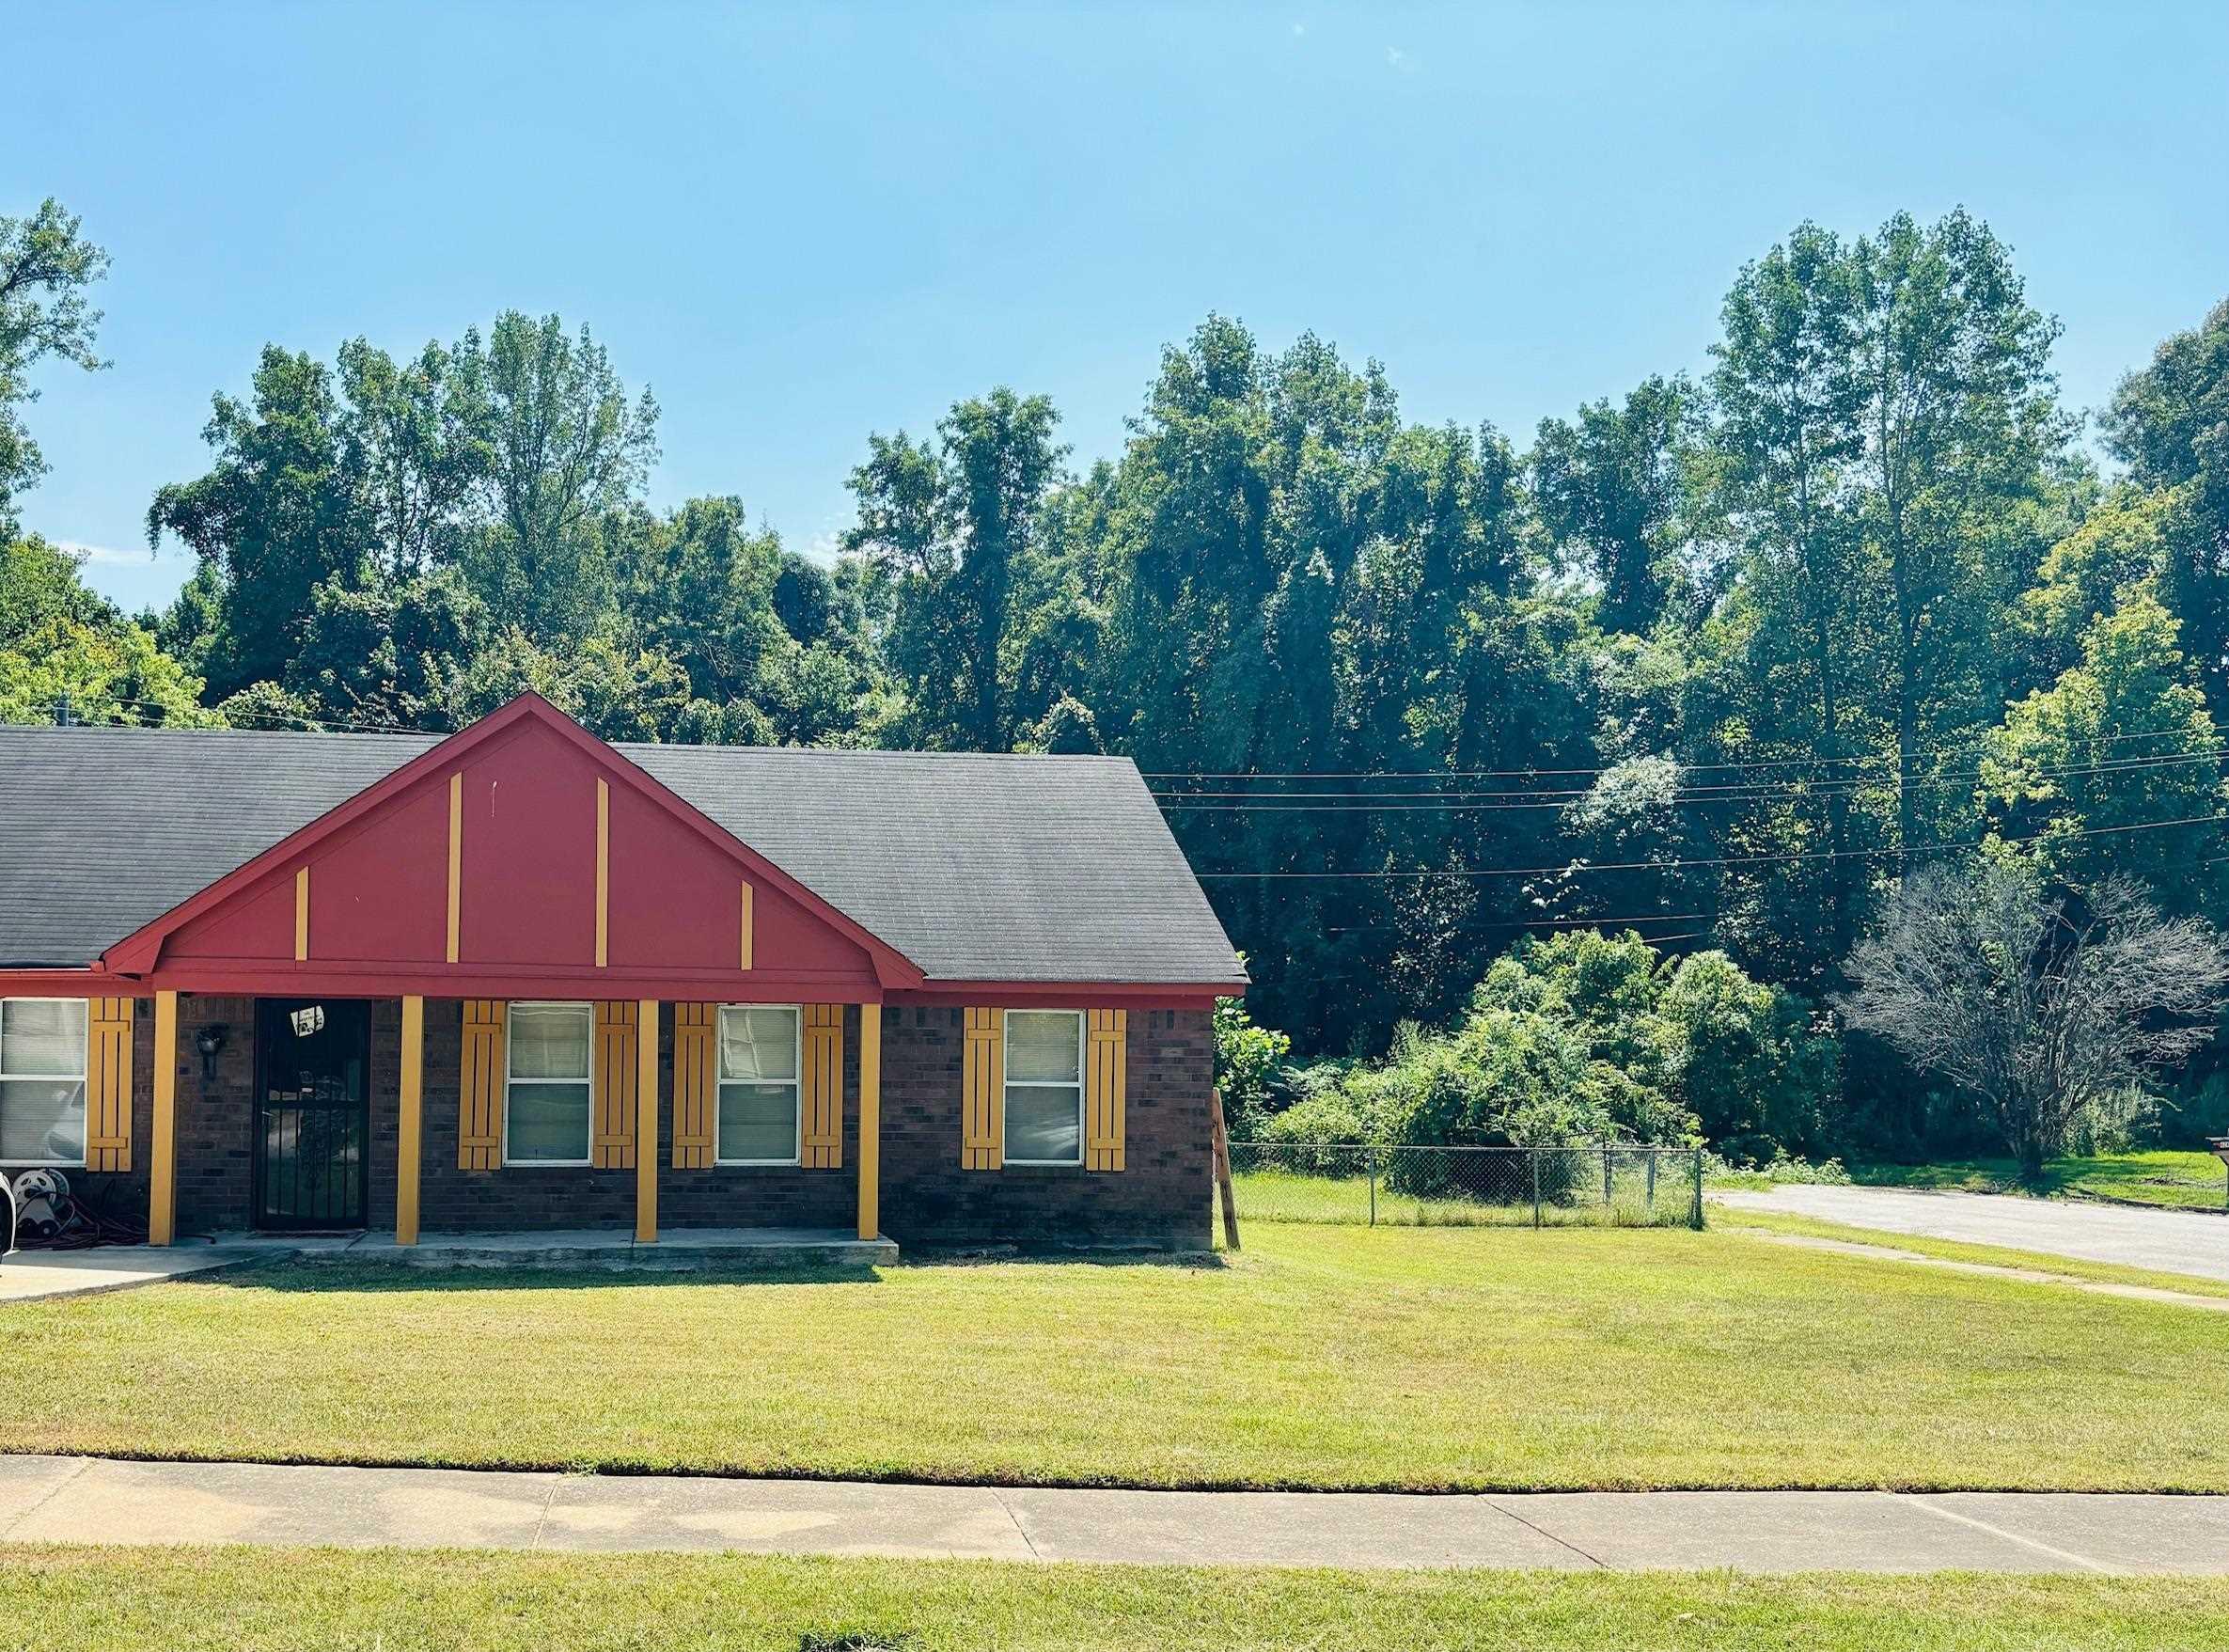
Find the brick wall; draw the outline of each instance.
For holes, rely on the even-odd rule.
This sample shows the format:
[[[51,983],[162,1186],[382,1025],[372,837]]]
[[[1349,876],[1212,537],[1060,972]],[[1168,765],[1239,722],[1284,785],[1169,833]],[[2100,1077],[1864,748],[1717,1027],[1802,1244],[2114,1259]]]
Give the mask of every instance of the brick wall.
[[[908,1008],[885,1013],[882,1225],[901,1245],[1020,1245],[1026,1248],[1102,1247],[1195,1250],[1207,1247],[1210,1188],[1208,1100],[1213,1079],[1213,1026],[1206,1011],[1130,1011],[1126,1044],[1125,1171],[1093,1173],[1077,1168],[1013,1167],[991,1172],[961,1170],[959,1103],[963,1060],[963,1010]]]
[[[907,1008],[884,1011],[882,1211],[883,1229],[904,1245],[1201,1249],[1209,1241],[1208,1094],[1212,1079],[1213,1027],[1206,1012],[1131,1011],[1127,1024],[1126,1170],[1117,1173],[1033,1167],[981,1172],[959,1170],[962,1010]],[[577,1169],[462,1171],[456,1167],[462,1004],[435,999],[426,1004],[421,1228],[432,1232],[633,1227],[635,1172]],[[251,1223],[255,1007],[252,999],[181,996],[179,1026],[178,1224],[181,1235],[240,1230]],[[661,1226],[853,1227],[856,1213],[858,1011],[846,1011],[844,1040],[845,1140],[843,1168],[830,1172],[747,1166],[677,1172],[670,1163],[671,1016],[661,1017],[658,1175]],[[398,1115],[400,1002],[372,1003],[368,1225],[393,1226]],[[152,1087],[152,1003],[142,999],[134,1018],[133,1167],[126,1175],[70,1174],[80,1193],[135,1222],[145,1221]],[[203,1086],[194,1034],[217,1022],[228,1031],[213,1083]]]
[[[177,1231],[180,1235],[242,1231],[249,1225],[253,1170],[251,1129],[254,1062],[255,1005],[252,999],[181,995],[178,1016],[176,1108],[177,1185]],[[66,1172],[74,1191],[92,1207],[141,1227],[148,1219],[153,1084],[153,999],[142,999],[135,1003],[133,1021],[133,1170],[106,1175],[75,1169]],[[213,1080],[205,1084],[196,1041],[203,1028],[223,1026],[227,1042],[215,1060]]]

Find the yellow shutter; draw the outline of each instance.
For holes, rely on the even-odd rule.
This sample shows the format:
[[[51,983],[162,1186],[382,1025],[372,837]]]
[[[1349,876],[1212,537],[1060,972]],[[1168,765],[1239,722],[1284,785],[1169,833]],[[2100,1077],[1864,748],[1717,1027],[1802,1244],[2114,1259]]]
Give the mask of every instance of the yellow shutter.
[[[506,1003],[502,1000],[468,999],[463,1002],[460,1085],[459,1169],[466,1171],[488,1171],[499,1168],[501,1154],[501,1116],[506,1073]]]
[[[962,1169],[966,1170],[999,1170],[1003,1166],[1004,1087],[1003,1058],[1003,1009],[965,1009],[962,1112]]]
[[[804,1005],[803,1010],[803,1072],[801,1078],[801,1161],[803,1168],[834,1169],[841,1167],[843,1126],[842,1068],[843,1004]]]
[[[1125,1009],[1087,1011],[1085,1051],[1085,1168],[1089,1171],[1121,1171],[1125,1168],[1126,1014]]]
[[[86,1162],[88,1172],[125,1172],[132,1169],[133,1039],[134,1000],[130,998],[95,998],[88,1002],[87,1085],[86,1102]]]
[[[637,1087],[638,1008],[636,1000],[604,1000],[595,1005],[596,1021],[593,1096],[594,1123],[590,1160],[593,1168],[630,1169],[636,1165],[636,1118]]]
[[[678,1170],[707,1169],[714,1164],[717,1079],[717,1004],[683,1002],[674,1004],[674,1039],[672,1167]]]

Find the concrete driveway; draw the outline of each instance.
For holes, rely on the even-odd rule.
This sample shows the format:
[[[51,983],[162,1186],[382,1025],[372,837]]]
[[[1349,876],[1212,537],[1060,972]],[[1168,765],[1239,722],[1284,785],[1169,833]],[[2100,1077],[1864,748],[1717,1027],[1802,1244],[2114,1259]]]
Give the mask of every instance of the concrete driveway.
[[[2004,1195],[1873,1188],[1790,1185],[1765,1191],[1723,1191],[1710,1196],[1726,1207],[1794,1214],[1889,1233],[2014,1248],[2042,1253],[2229,1282],[2229,1217]]]

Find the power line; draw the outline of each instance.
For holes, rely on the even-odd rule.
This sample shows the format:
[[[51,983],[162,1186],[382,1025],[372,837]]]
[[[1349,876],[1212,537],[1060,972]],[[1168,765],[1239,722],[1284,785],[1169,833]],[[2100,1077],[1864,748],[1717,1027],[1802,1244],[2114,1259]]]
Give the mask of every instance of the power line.
[[[1762,855],[1612,863],[1570,862],[1560,866],[1497,869],[1469,868],[1411,871],[1253,872],[1197,873],[1201,880],[1374,880],[1571,875],[1622,871],[1657,871],[1941,852],[1983,847],[1983,841],[1975,841],[1871,849],[1808,851]],[[2028,843],[2048,836],[2056,840],[2108,835],[2201,824],[2229,825],[2229,816],[2206,815],[2122,826],[2077,828],[2062,832],[2040,832],[1996,840],[2005,843]]]
[[[1715,921],[1719,914],[1704,912],[1687,912],[1674,914],[1571,918],[1536,918],[1457,922],[1452,927],[1460,929],[1622,925],[1696,920]],[[1375,932],[1403,928],[1398,925],[1352,924],[1325,926],[1324,934]]]
[[[1426,779],[1519,779],[1533,777],[1599,777],[1621,765],[1606,767],[1546,768],[1535,766],[1496,770],[1475,770],[1140,771],[1146,780]],[[1902,770],[1898,758],[1877,752],[1846,756],[1813,755],[1774,760],[1744,760],[1715,763],[1682,763],[1683,770],[1697,773],[1772,769],[1824,764],[1887,764]],[[2187,726],[2100,736],[2105,744],[2188,735]],[[1981,741],[1912,753],[1912,763],[1986,749]]]
[[[1190,812],[1313,813],[1481,812],[1572,808],[1590,793],[1467,792],[1463,793],[1249,794],[1238,793],[1152,793],[1164,810]],[[1783,801],[1852,795],[1872,788],[1892,795],[1903,790],[1952,790],[1979,785],[1986,778],[1977,770],[1907,781],[1893,776],[1867,781],[1833,780],[1766,785],[1677,789],[1661,802],[1671,807]],[[2027,768],[2020,774],[2044,779],[2138,775],[2188,763],[2218,762],[2229,753],[2229,742],[2189,752],[2117,759],[2096,763]],[[1243,801],[1192,801],[1197,797],[1247,799]],[[1464,801],[1469,798],[1500,799],[1487,802]]]

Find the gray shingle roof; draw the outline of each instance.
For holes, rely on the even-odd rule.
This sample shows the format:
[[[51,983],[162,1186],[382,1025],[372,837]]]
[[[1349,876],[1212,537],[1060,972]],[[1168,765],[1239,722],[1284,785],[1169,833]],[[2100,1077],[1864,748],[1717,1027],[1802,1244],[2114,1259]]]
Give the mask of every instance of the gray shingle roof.
[[[1133,764],[1125,759],[968,755],[616,744],[620,753],[920,967],[931,979],[1225,984],[1245,979],[1231,945]],[[0,966],[77,966],[427,749],[432,737],[220,731],[0,728]]]

